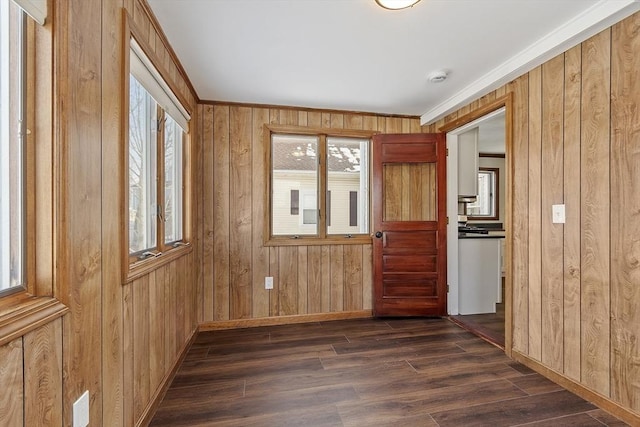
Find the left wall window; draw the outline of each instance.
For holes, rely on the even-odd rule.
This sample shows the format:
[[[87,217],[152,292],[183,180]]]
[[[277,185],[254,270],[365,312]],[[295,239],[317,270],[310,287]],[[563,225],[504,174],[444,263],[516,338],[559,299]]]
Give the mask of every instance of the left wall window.
[[[183,155],[190,116],[135,39],[131,37],[130,46],[128,164],[128,213],[129,259],[131,264],[157,257],[173,249],[184,245],[184,178],[186,171]]]
[[[26,102],[27,97],[26,46],[26,13],[12,1],[0,1],[0,295],[17,290],[24,290],[26,283],[26,188],[25,184],[26,170]]]

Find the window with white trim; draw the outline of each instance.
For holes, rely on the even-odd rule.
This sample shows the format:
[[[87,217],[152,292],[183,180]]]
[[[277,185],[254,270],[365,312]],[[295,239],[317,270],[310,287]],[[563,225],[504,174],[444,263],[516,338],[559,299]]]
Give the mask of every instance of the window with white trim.
[[[128,229],[130,262],[136,262],[151,257],[156,257],[167,251],[184,244],[184,181],[185,171],[184,152],[190,116],[136,41],[132,37],[130,57],[129,101],[128,176]]]

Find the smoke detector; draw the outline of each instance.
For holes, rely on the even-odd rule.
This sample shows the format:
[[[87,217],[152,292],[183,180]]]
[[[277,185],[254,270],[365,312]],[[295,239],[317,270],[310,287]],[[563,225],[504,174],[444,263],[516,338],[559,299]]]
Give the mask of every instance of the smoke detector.
[[[443,70],[437,70],[439,71],[435,71],[428,75],[428,78],[429,82],[434,83],[440,83],[446,80],[448,76],[447,72]]]

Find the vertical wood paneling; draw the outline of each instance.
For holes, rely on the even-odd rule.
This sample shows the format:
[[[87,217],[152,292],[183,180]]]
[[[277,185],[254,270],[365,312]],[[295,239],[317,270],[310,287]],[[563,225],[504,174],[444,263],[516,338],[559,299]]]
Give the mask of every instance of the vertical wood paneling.
[[[640,139],[636,136],[640,127],[640,13],[613,27],[612,34],[612,97],[611,200],[611,320],[611,365],[612,371],[611,398],[636,412],[640,412],[640,395],[637,381],[640,376],[640,351],[638,345],[640,330],[640,311],[637,306],[640,299],[640,223],[637,216],[640,211]]]
[[[252,317],[256,318],[269,316],[269,291],[264,288],[264,278],[269,276],[269,249],[264,246],[264,229],[265,221],[268,221],[268,217],[264,215],[265,210],[264,187],[264,182],[269,179],[267,174],[264,144],[264,123],[268,122],[269,114],[268,110],[257,108],[253,110],[252,134],[252,169],[253,173],[252,188],[252,213],[251,217],[252,235],[252,261],[251,265],[253,292],[253,302]],[[305,120],[307,116],[305,112]]]
[[[278,315],[292,315],[297,314],[298,304],[298,288],[297,284],[298,278],[298,248],[293,246],[279,248],[279,266],[278,270],[279,274],[279,286],[278,290],[279,304]]]
[[[564,284],[564,374],[573,379],[579,381],[581,369],[580,338],[580,244],[581,235],[580,214],[580,111],[581,89],[581,46],[577,46],[565,53],[564,117],[564,198],[566,221],[564,225],[564,246],[563,250],[564,270],[563,274]]]
[[[124,404],[123,408],[124,422],[124,426],[129,426],[134,425],[135,421],[134,414],[134,323],[132,282],[123,287],[123,323],[124,327],[123,344],[123,398]],[[163,304],[163,309],[167,306]]]
[[[250,318],[252,310],[252,300],[253,292],[251,284],[252,277],[251,273],[252,253],[251,249],[252,237],[251,219],[252,215],[251,193],[252,183],[252,168],[251,149],[252,127],[247,125],[252,123],[251,107],[230,107],[230,166],[229,215],[230,222],[229,257],[229,275],[234,279],[229,281],[230,289],[230,319]]]
[[[308,279],[309,275],[308,270],[308,247],[304,246],[299,246],[297,256],[297,302],[298,300],[297,314],[304,314],[308,313],[307,307],[308,301]]]
[[[280,248],[276,247],[270,247],[269,250],[269,274],[273,279],[273,289],[268,292],[270,293],[269,300],[269,316],[276,316],[280,314],[279,305],[280,300],[279,295],[280,284],[279,263],[279,256]]]
[[[23,355],[22,338],[18,338],[0,347],[0,383],[5,391],[0,394],[0,425],[7,426],[19,426],[23,425],[24,410],[23,404],[24,394],[23,360]]]
[[[541,164],[543,169],[541,189],[542,211],[541,220],[542,242],[541,297],[542,311],[542,362],[558,371],[562,370],[563,364],[563,225],[553,223],[549,210],[552,205],[563,204],[563,115],[564,55],[560,55],[542,65],[542,155]]]
[[[332,302],[331,281],[332,267],[331,246],[321,246],[321,293],[322,291],[321,302],[322,312],[324,313],[332,311]]]
[[[62,426],[62,320],[58,319],[25,335],[23,340],[24,362],[24,426]],[[0,414],[0,424],[5,425],[2,421],[2,417]],[[5,390],[2,394],[10,394]],[[0,357],[4,364],[5,359]],[[3,385],[7,383],[0,381]]]
[[[606,396],[610,394],[610,285],[610,252],[609,248],[610,236],[610,181],[609,177],[610,123],[610,30],[606,30],[583,43],[583,67],[581,125],[581,203],[581,227],[584,235],[581,242],[582,276],[581,313],[582,335],[582,382]]]
[[[229,113],[229,107],[223,106],[214,106],[214,113],[214,181],[214,249],[213,253],[214,269],[214,320],[228,320],[230,311],[229,304],[229,289],[230,279],[229,274],[230,250],[230,232],[229,228],[230,218],[230,192],[229,135],[230,118]]]
[[[132,282],[133,294],[133,319],[134,327],[133,340],[134,362],[134,415],[135,419],[139,419],[149,399],[150,394],[149,371],[149,355],[150,351],[149,332],[150,327],[148,310],[146,309],[149,305],[149,275]],[[168,312],[164,314],[169,318],[172,313]]]
[[[513,321],[513,345],[515,349],[524,353],[528,353],[528,341],[529,337],[528,316],[529,309],[528,298],[528,260],[529,230],[528,215],[522,214],[528,211],[529,192],[528,187],[528,151],[528,129],[529,117],[528,110],[529,87],[528,74],[515,80],[510,86],[514,97],[513,128],[513,168],[511,172],[513,176],[513,224],[512,228],[513,248],[512,272],[513,282],[513,299],[512,303]]]
[[[363,254],[362,267],[362,284],[363,288],[362,293],[362,309],[368,310],[373,308],[373,264],[372,245],[363,245],[362,256]]]
[[[61,201],[57,234],[58,244],[58,297],[71,311],[64,318],[64,336],[63,359],[64,369],[68,376],[65,380],[63,404],[68,409],[86,389],[91,393],[90,419],[102,420],[102,371],[93,364],[100,362],[102,353],[102,250],[101,219],[102,177],[101,173],[102,157],[101,139],[102,129],[102,85],[101,0],[71,0],[58,5],[61,12],[56,17],[64,17],[55,23],[59,29],[58,40],[67,56],[58,60],[58,87],[59,117],[66,120],[60,124],[62,133],[61,186],[64,190],[65,199]],[[71,411],[63,411],[64,425],[71,424]]]
[[[202,267],[203,284],[202,299],[202,307],[203,319],[213,319],[214,306],[215,260],[214,254],[215,216],[215,206],[214,183],[217,182],[214,173],[215,158],[214,137],[214,120],[213,116],[214,110],[213,106],[207,105],[203,107],[201,144],[203,161],[202,172],[202,178],[203,230]]]
[[[542,77],[541,66],[529,72],[529,173],[528,177],[529,183],[529,199],[528,203],[529,221],[529,267],[528,286],[529,317],[528,321],[529,329],[529,355],[537,360],[541,360],[541,320],[542,312],[541,289],[541,270],[542,264],[541,243],[541,181],[542,171],[541,158],[542,142],[541,127],[542,101],[541,97],[542,87]]]
[[[150,390],[153,391],[159,387],[166,369],[165,364],[165,337],[164,318],[168,314],[164,310],[164,283],[166,266],[156,270],[153,274],[149,275],[149,316],[150,320],[149,325],[150,329],[149,356],[149,366],[150,370],[149,377]]]
[[[363,278],[362,269],[363,253],[361,245],[344,245],[344,310],[351,311],[362,310]]]
[[[102,81],[102,141],[112,141],[116,143],[102,143],[102,254],[120,254],[124,239],[121,227],[120,210],[123,193],[122,187],[114,184],[113,177],[123,176],[124,172],[121,137],[122,111],[121,89],[124,85],[121,62],[113,58],[122,58],[122,0],[102,1],[102,15],[101,65],[103,70]],[[103,341],[102,339],[103,404],[102,423],[117,426],[123,426],[123,352],[122,283],[122,265],[120,256],[102,256],[102,296],[103,300],[102,321]],[[52,424],[60,425],[61,420]]]
[[[330,257],[331,263],[330,267],[331,271],[330,276],[330,311],[335,312],[344,311],[344,247],[341,245],[335,245],[330,247]]]
[[[322,303],[322,283],[322,246],[308,246],[307,261],[307,301],[308,313],[319,313],[323,312]]]

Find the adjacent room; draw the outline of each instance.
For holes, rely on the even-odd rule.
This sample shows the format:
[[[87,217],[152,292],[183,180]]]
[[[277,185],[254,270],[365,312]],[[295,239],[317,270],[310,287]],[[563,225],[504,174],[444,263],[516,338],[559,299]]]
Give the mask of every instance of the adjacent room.
[[[0,426],[331,426],[640,425],[639,350],[640,304],[640,1],[626,0],[0,0]]]

